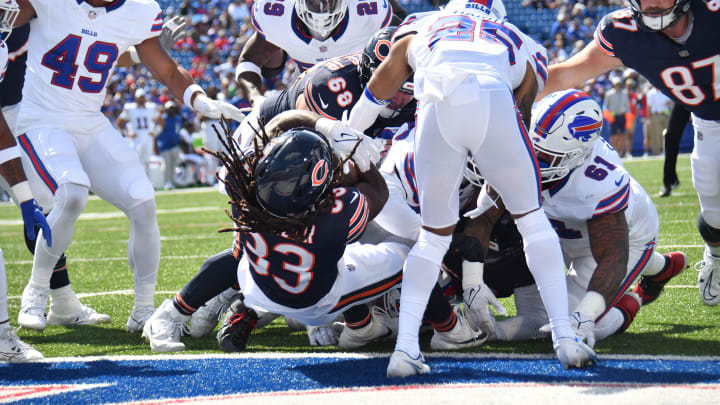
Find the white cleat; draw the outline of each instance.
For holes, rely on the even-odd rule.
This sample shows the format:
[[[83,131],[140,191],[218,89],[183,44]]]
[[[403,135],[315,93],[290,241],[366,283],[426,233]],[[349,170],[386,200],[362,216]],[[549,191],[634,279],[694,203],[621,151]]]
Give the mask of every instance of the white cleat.
[[[19,339],[14,330],[8,327],[4,332],[0,332],[0,362],[29,362],[43,359],[44,357],[41,353]]]
[[[415,359],[405,352],[400,350],[395,350],[391,356],[387,369],[386,377],[391,378],[404,378],[415,375],[428,374],[431,370],[429,366],[424,363],[424,357],[421,352]]]
[[[185,345],[180,340],[181,336],[186,334],[186,325],[191,317],[180,313],[174,308],[172,299],[166,299],[163,303],[144,324],[142,336],[150,345],[152,351],[163,352],[170,352],[181,351],[185,349]]]
[[[338,340],[338,345],[345,349],[352,349],[361,347],[375,341],[390,339],[397,336],[398,328],[398,318],[391,318],[381,307],[373,306],[370,313],[371,319],[367,325],[361,328],[356,329],[352,329],[346,326],[343,329]]]
[[[155,311],[155,307],[153,305],[149,305],[139,306],[135,305],[128,320],[126,325],[126,329],[128,332],[135,333],[142,332],[146,321],[150,318]]]
[[[705,304],[711,306],[717,305],[720,301],[720,257],[715,257],[706,250],[704,256],[703,261],[696,263],[695,268],[699,273],[698,278],[698,284],[700,296]]]
[[[560,338],[554,342],[554,349],[558,358],[564,369],[575,368],[582,368],[593,365],[596,361],[596,353],[576,336],[572,337]]]
[[[21,327],[41,331],[45,330],[46,324],[46,308],[48,300],[49,288],[38,287],[31,280],[26,286],[23,292],[21,302],[21,308],[18,315],[18,323]]]
[[[83,325],[91,325],[111,322],[111,317],[106,314],[99,313],[94,309],[88,306],[82,305],[79,311],[73,314],[63,314],[56,306],[51,303],[47,318],[47,323],[51,325],[62,325],[66,326]]]
[[[455,350],[479,346],[485,343],[489,337],[483,330],[473,330],[468,319],[463,314],[456,312],[457,321],[453,328],[445,332],[434,331],[430,345],[433,350]]]
[[[239,293],[236,289],[228,288],[228,289],[209,300],[194,313],[193,313],[189,331],[190,337],[199,338],[209,336],[222,318],[230,303],[232,298]]]

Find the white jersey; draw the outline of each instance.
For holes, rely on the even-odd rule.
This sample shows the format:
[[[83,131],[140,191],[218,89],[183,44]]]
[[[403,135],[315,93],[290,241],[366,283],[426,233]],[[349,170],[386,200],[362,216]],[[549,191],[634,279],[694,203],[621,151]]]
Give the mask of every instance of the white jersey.
[[[130,47],[152,37],[160,35],[162,28],[161,10],[154,0],[117,0],[100,7],[94,7],[84,1],[70,0],[30,0],[38,18],[32,19],[28,47],[28,57],[25,81],[17,128],[20,133],[32,128],[56,128],[71,131],[91,131],[107,123],[107,118],[100,112],[106,91],[106,84],[120,55]]]
[[[4,41],[0,40],[0,83],[3,80],[7,69],[9,60],[8,55],[8,48]]]
[[[403,27],[403,31],[415,31],[416,35],[411,44],[408,53],[408,62],[415,72],[415,98],[421,101],[440,102],[447,95],[451,94],[465,78],[481,74],[494,76],[505,82],[510,89],[515,89],[520,85],[525,75],[528,64],[535,69],[536,64],[533,55],[539,52],[541,61],[547,61],[546,54],[538,44],[512,24],[476,10],[461,11],[457,9],[445,10],[426,16],[412,23],[412,27]]]
[[[629,238],[630,246],[643,246],[658,233],[659,224],[656,210],[649,196],[636,180],[632,178],[623,166],[619,156],[603,138],[595,142],[592,152],[583,165],[572,170],[570,174],[551,188],[542,191],[543,207],[559,236],[564,254],[568,257],[592,256],[586,223],[593,218],[606,214],[624,211],[629,230]]]
[[[386,179],[390,178],[390,181],[396,182],[400,185],[403,192],[404,200],[411,209],[417,213],[420,212],[417,184],[415,177],[415,165],[413,152],[414,148],[415,131],[413,124],[403,124],[398,130],[393,138],[393,142],[391,147],[380,168],[380,171]]]
[[[389,25],[393,15],[391,6],[387,0],[377,0],[369,1],[349,0],[347,14],[333,34],[323,41],[318,40],[302,32],[298,26],[299,19],[296,13],[294,0],[288,0],[281,2],[274,0],[257,0],[251,9],[252,21],[258,34],[271,43],[284,50],[298,65],[302,71],[322,61],[335,57],[349,54],[363,49],[369,39],[376,31]]]
[[[143,107],[139,107],[135,102],[131,102],[124,105],[120,118],[129,122],[132,130],[136,136],[136,142],[143,141],[149,137],[152,131],[155,126],[154,119],[156,119],[158,113],[156,104],[151,102],[145,102]]]

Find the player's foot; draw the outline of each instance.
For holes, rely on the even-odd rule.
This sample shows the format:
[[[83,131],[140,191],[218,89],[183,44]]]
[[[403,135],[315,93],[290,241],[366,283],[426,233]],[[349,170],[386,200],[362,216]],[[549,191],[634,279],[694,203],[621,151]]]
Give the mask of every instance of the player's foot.
[[[640,296],[634,292],[630,291],[624,294],[622,298],[613,306],[620,310],[623,316],[624,321],[620,329],[615,333],[622,333],[630,327],[642,304]]]
[[[649,304],[659,297],[664,287],[671,279],[679,274],[688,267],[688,258],[686,254],[681,252],[672,252],[663,256],[669,259],[666,266],[662,271],[656,275],[650,276],[642,276],[633,290],[642,300],[642,305]]]
[[[698,284],[700,295],[704,303],[708,305],[713,306],[720,302],[720,258],[713,255],[707,250],[706,250],[702,261],[696,263],[695,268],[699,273],[698,278]]]
[[[46,325],[46,308],[48,300],[49,288],[36,286],[31,280],[24,289],[21,301],[21,308],[18,315],[18,324],[22,327],[41,331],[45,329]]]
[[[361,347],[375,341],[390,339],[397,336],[398,322],[398,318],[391,318],[381,307],[373,306],[370,312],[371,318],[367,325],[356,329],[352,329],[346,325],[343,329],[338,341],[338,345],[345,349],[352,349]]]
[[[99,313],[93,308],[83,305],[80,308],[77,312],[68,314],[60,309],[58,305],[54,305],[51,303],[49,312],[47,316],[47,323],[51,325],[63,325],[67,326],[80,325],[89,325],[103,323],[108,323],[111,321],[111,317],[106,314]]]
[[[155,311],[155,307],[152,305],[143,305],[141,306],[135,305],[127,322],[126,327],[126,331],[134,333],[142,332],[146,321],[150,318]]]
[[[166,299],[163,303],[144,324],[142,336],[150,345],[152,351],[167,352],[181,351],[185,349],[185,345],[180,341],[180,337],[186,333],[186,323],[192,318],[188,315],[184,315],[175,309],[172,299]]]
[[[431,370],[429,366],[424,363],[424,356],[420,353],[414,358],[407,353],[396,349],[391,356],[386,373],[387,378],[403,378],[415,375],[428,374]]]
[[[483,330],[473,330],[465,315],[456,312],[456,317],[457,321],[452,329],[442,332],[435,330],[430,343],[432,350],[455,350],[472,347],[480,346],[487,340],[488,336]]]
[[[28,362],[43,359],[43,355],[29,345],[21,341],[12,328],[6,327],[4,331],[0,331],[0,362]]]
[[[230,288],[214,297],[198,309],[192,316],[189,332],[190,336],[197,338],[209,336],[222,318],[230,303],[233,297],[238,294],[237,290]]]
[[[670,185],[671,186],[663,185],[661,189],[656,196],[661,197],[667,197],[671,195],[672,191],[680,186],[680,182],[679,181],[675,181],[675,182]]]
[[[255,328],[258,318],[256,312],[251,308],[246,307],[240,295],[236,295],[230,305],[227,311],[222,325],[216,336],[221,349],[226,352],[239,352],[244,350],[247,344],[250,335]]]
[[[594,364],[596,360],[596,353],[576,336],[575,337],[559,338],[554,343],[554,347],[557,357],[564,369],[575,368],[582,368]]]

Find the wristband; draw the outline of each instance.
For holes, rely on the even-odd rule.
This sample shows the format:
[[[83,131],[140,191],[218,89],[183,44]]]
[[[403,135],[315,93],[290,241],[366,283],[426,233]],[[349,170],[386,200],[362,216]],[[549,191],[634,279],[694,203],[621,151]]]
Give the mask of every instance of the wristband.
[[[18,203],[21,203],[32,199],[33,198],[31,190],[28,181],[23,181],[16,184],[11,187],[11,190],[15,197]]]
[[[16,144],[7,148],[0,150],[0,164],[2,164],[13,159],[18,158],[20,157],[20,153],[19,149]]]
[[[482,262],[474,262],[463,260],[462,267],[463,272],[462,277],[462,285],[463,291],[473,287],[484,283],[483,277],[484,265]]]
[[[594,321],[601,315],[605,312],[606,306],[605,300],[603,296],[597,292],[593,291],[587,291],[583,297],[581,301],[576,308],[574,312],[579,312],[586,315],[590,319]]]
[[[135,46],[132,46],[128,48],[128,51],[130,59],[136,64],[142,63],[141,62],[141,61],[138,54],[136,49]]]
[[[378,101],[366,87],[366,89],[351,110],[347,125],[359,131],[364,131],[374,123],[381,111],[385,108],[386,104],[382,104],[382,100]]]
[[[391,99],[384,100],[378,99],[375,96],[369,89],[366,85],[364,90],[363,95],[369,99],[369,100],[375,104],[379,105],[384,106],[388,105],[390,103]]]
[[[262,72],[261,67],[254,63],[249,61],[244,61],[237,64],[235,76],[237,82],[238,81],[240,74],[246,72],[251,72],[256,74],[262,78]]]
[[[192,101],[192,97],[194,93],[199,92],[202,94],[205,94],[204,90],[198,85],[194,83],[193,84],[189,86],[185,89],[183,97],[183,101],[185,105],[191,108],[194,108],[191,102]]]

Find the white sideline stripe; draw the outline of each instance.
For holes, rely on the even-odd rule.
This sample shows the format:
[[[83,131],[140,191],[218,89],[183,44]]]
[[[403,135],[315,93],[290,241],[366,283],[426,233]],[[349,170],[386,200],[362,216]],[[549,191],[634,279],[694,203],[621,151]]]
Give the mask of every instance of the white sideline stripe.
[[[217,353],[195,354],[169,354],[147,355],[111,356],[63,357],[46,358],[36,362],[84,362],[107,361],[133,361],[156,360],[192,360],[233,358],[238,359],[273,359],[316,358],[320,359],[327,358],[358,359],[389,358],[391,353],[350,353],[344,352],[328,353],[299,352],[295,353],[258,352],[254,353]],[[426,358],[480,359],[526,360],[539,359],[554,359],[556,355],[548,353],[544,354],[484,353],[433,352],[424,354]],[[603,354],[598,355],[600,360],[640,360],[695,361],[699,362],[714,361],[720,361],[720,356],[655,355]]]
[[[84,298],[101,296],[118,295],[134,295],[134,290],[118,290],[114,291],[101,292],[89,293],[76,293],[78,298]],[[177,291],[156,291],[155,294],[160,295],[167,295],[171,294],[173,295],[177,293]],[[8,296],[8,299],[21,299],[21,296]]]
[[[124,261],[128,260],[127,255],[123,257],[94,258],[77,258],[73,257],[70,262],[99,262]],[[161,259],[174,260],[199,259],[198,258],[206,259],[210,256],[206,255],[188,255],[186,256],[162,256]],[[18,261],[6,261],[6,264],[15,265],[32,264],[32,260],[22,260]]]
[[[224,212],[224,207],[219,205],[215,206],[206,206],[171,209],[159,209],[155,212],[159,215],[171,214],[213,211]],[[120,211],[111,211],[113,212],[91,213],[87,213],[81,214],[78,220],[102,220],[109,219],[124,218],[125,214]],[[22,225],[23,223],[22,219],[15,219],[13,220],[0,220],[0,226],[5,226]]]

